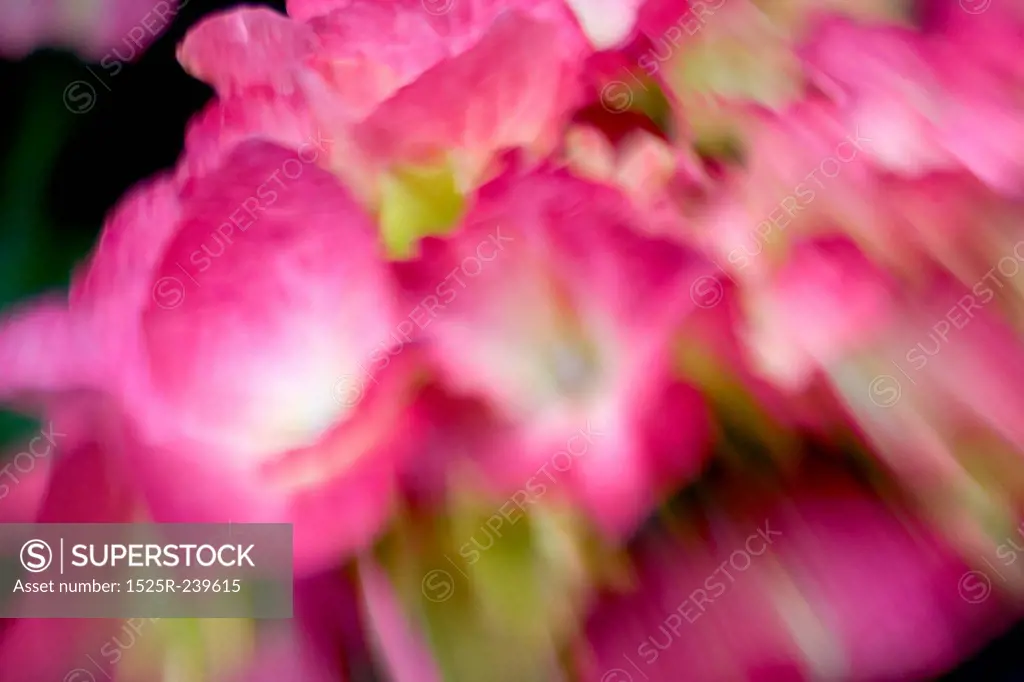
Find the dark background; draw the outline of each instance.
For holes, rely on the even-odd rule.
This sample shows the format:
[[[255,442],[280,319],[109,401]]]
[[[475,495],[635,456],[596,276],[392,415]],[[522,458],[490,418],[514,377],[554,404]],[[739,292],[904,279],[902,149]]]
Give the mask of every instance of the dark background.
[[[186,121],[213,95],[208,87],[186,75],[175,59],[175,47],[189,27],[205,15],[239,4],[237,0],[190,0],[161,38],[137,61],[113,76],[96,65],[88,65],[68,53],[44,50],[17,62],[0,61],[0,295],[0,309],[35,293],[66,286],[70,270],[90,249],[109,210],[134,183],[174,164],[180,152]],[[988,647],[983,653],[943,679],[958,682],[1010,682],[1024,679],[1021,657],[1024,623]],[[12,445],[35,428],[31,421],[0,412],[0,447]],[[284,12],[284,0],[249,4],[265,4]],[[73,109],[87,107],[89,94],[96,98],[88,110],[77,114]]]

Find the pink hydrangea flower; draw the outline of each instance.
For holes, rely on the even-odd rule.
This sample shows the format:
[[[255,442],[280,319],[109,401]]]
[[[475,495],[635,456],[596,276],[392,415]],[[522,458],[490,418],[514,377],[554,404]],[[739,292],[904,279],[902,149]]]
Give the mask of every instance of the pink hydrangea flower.
[[[51,302],[10,321],[0,337],[0,352],[21,370],[4,378],[3,395],[91,390],[113,402],[112,433],[146,493],[157,521],[294,521],[299,565],[332,560],[370,540],[388,515],[392,474],[399,451],[388,445],[395,421],[402,419],[404,371],[398,360],[378,373],[370,356],[389,336],[397,321],[391,284],[371,221],[332,176],[288,150],[256,141],[237,148],[220,169],[180,187],[162,177],[134,191],[110,218],[94,256],[76,279],[69,305],[62,311]],[[57,366],[36,355],[40,338],[60,361]],[[415,362],[411,350],[398,359]],[[336,514],[340,500],[349,512]]]
[[[703,458],[706,433],[700,396],[672,378],[672,338],[694,306],[688,289],[706,266],[693,252],[667,240],[646,236],[636,229],[637,215],[622,194],[557,171],[523,175],[514,169],[484,188],[459,231],[447,238],[424,240],[418,260],[395,265],[404,284],[410,308],[423,309],[420,325],[425,346],[444,383],[457,393],[484,397],[515,429],[514,435],[489,465],[507,487],[520,488],[547,464],[565,473],[564,495],[570,490],[605,527],[621,533],[643,518],[667,482],[696,473]],[[550,461],[566,449],[579,454],[572,463]],[[674,414],[671,427],[657,414]]]
[[[451,14],[433,15],[416,1],[393,5],[367,1],[346,5],[292,3],[293,19],[264,9],[243,9],[217,15],[196,26],[179,48],[179,59],[189,72],[213,85],[220,97],[190,129],[187,145],[200,169],[217,162],[218,155],[239,141],[255,136],[295,147],[315,129],[325,130],[338,143],[324,163],[342,177],[359,196],[373,205],[379,176],[396,165],[451,162],[463,184],[472,189],[490,169],[493,155],[507,147],[524,147],[542,156],[555,146],[557,132],[576,96],[573,85],[588,48],[568,10],[558,1],[541,2],[523,2],[502,15],[498,3],[460,4]]]

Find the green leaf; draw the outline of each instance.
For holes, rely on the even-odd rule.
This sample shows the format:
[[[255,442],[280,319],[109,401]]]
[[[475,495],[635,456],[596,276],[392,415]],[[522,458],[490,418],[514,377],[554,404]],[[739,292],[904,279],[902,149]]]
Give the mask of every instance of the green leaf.
[[[557,622],[576,623],[576,619],[565,619],[564,603],[571,590],[561,588],[559,572],[566,566],[546,555],[539,545],[535,519],[521,514],[514,523],[492,521],[493,530],[487,526],[488,519],[496,519],[497,507],[488,506],[462,507],[449,517],[405,519],[381,546],[378,558],[390,576],[412,620],[420,625],[445,681],[472,682],[485,679],[497,682],[519,682],[523,680],[551,679],[553,669],[559,665]]]

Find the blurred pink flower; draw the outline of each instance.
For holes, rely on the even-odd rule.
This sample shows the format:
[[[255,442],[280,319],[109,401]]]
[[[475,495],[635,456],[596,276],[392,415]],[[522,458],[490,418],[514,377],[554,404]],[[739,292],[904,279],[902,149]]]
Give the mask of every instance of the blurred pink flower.
[[[494,154],[507,147],[522,146],[541,155],[554,147],[558,130],[575,99],[574,78],[587,49],[566,8],[554,0],[524,2],[503,13],[498,3],[460,4],[451,14],[433,15],[416,1],[395,5],[365,0],[356,3],[292,4],[293,19],[264,9],[241,9],[213,16],[193,28],[179,48],[179,59],[189,72],[212,85],[220,96],[189,129],[190,174],[201,173],[240,140],[258,137],[294,147],[317,129],[338,141],[324,162],[363,199],[373,204],[378,176],[397,164],[453,162],[463,185],[474,186],[489,169]]]
[[[93,258],[76,279],[69,308],[62,313],[49,301],[34,315],[17,316],[0,333],[0,355],[15,358],[21,372],[3,380],[0,395],[86,390],[113,397],[112,435],[143,489],[157,521],[294,521],[298,564],[333,560],[369,541],[387,517],[394,469],[401,445],[388,445],[402,414],[405,366],[415,361],[411,350],[372,375],[370,354],[389,344],[396,319],[392,289],[370,220],[328,173],[299,160],[294,152],[258,141],[237,148],[220,169],[178,188],[166,177],[134,190],[110,218]],[[35,349],[39,339],[54,352],[57,369]]]
[[[960,485],[970,477],[965,467],[996,465],[997,442],[1004,442],[1017,454],[1024,445],[1024,432],[1016,415],[1024,408],[1019,387],[1024,378],[1021,341],[1004,319],[996,313],[996,295],[1002,285],[995,268],[970,289],[945,274],[931,276],[913,298],[905,295],[892,310],[890,324],[864,340],[868,343],[860,355],[849,357],[830,368],[830,379],[879,459],[890,466],[909,490],[924,490],[940,481]]]
[[[412,620],[407,617],[396,593],[384,571],[371,560],[365,560],[360,563],[360,590],[362,601],[362,608],[371,631],[370,648],[386,667],[390,682],[442,682],[442,676],[421,634]]]
[[[672,339],[694,306],[689,294],[692,281],[708,266],[691,251],[670,241],[645,236],[636,229],[637,215],[621,193],[559,172],[521,173],[514,169],[480,191],[475,207],[452,237],[425,239],[418,260],[396,264],[411,308],[424,309],[421,337],[443,381],[455,393],[485,397],[515,430],[503,449],[488,455],[490,470],[515,490],[550,465],[566,477],[567,488],[555,493],[560,497],[571,490],[608,531],[627,532],[647,514],[661,491],[673,481],[696,474],[704,458],[707,434],[703,404],[696,391],[672,379]],[[570,461],[555,461],[559,452]]]
[[[870,346],[882,330],[891,325],[895,308],[896,282],[866,256],[847,238],[831,236],[797,243],[777,271],[747,292],[750,320],[747,340],[764,373],[781,385],[793,388],[805,387],[819,368],[834,366],[843,359]]]
[[[1003,522],[1020,503],[1019,483],[999,476],[1024,446],[1020,320],[1020,197],[1024,152],[1020,11],[932,2],[913,28],[893,3],[630,0],[290,0],[287,14],[244,6],[205,18],[177,49],[183,68],[212,87],[217,97],[190,124],[178,166],[133,190],[110,216],[96,250],[73,278],[69,299],[50,295],[7,312],[0,322],[0,400],[52,419],[69,435],[61,460],[38,461],[15,486],[0,481],[0,519],[10,521],[274,521],[295,524],[296,620],[261,632],[257,659],[225,678],[333,680],[355,675],[348,662],[344,561],[359,566],[360,615],[375,651],[398,682],[432,682],[440,677],[427,639],[369,552],[387,529],[412,553],[439,550],[418,545],[419,514],[461,527],[480,492],[501,498],[499,523],[531,504],[529,572],[556,556],[572,579],[605,577],[593,531],[639,561],[631,593],[596,600],[579,642],[561,640],[571,629],[540,627],[547,646],[579,652],[583,680],[655,679],[874,680],[935,675],[968,654],[1003,621],[997,599],[977,605],[958,593],[967,564],[922,518],[937,522],[960,548],[985,546],[980,510]],[[26,620],[0,628],[0,678],[29,681],[62,675],[109,628]],[[769,493],[754,485],[690,506],[726,477],[701,476],[713,451],[725,454],[713,474],[745,469],[747,436],[791,477],[807,453],[858,462],[906,499],[897,504],[842,477],[806,475]],[[483,628],[516,626],[486,579],[503,585],[520,574],[466,575]],[[145,46],[145,18],[124,27],[124,55],[102,20],[103,40],[73,44],[126,62]],[[27,45],[48,35],[37,19],[58,14],[52,1],[18,13],[8,33]],[[569,617],[592,585],[572,585],[573,599],[528,619]],[[414,254],[405,262],[388,261],[396,224]],[[664,537],[646,524],[659,506],[678,536]],[[76,640],[45,661],[45,642],[55,637]],[[543,528],[567,502],[573,523]],[[969,517],[934,509],[937,498]],[[388,526],[398,510],[413,523]],[[570,582],[546,583],[543,598]]]
[[[625,594],[611,595],[597,606],[588,622],[584,680],[596,682],[616,669],[634,673],[636,667],[652,680],[687,678],[698,680],[741,679],[765,682],[793,682],[823,678],[848,680],[913,679],[936,675],[970,653],[1000,626],[1004,616],[993,602],[969,603],[960,597],[959,586],[967,566],[928,529],[904,518],[900,511],[849,484],[818,480],[768,505],[744,505],[746,512],[710,519],[707,540],[662,540],[642,552],[635,587]]]
[[[89,61],[108,63],[134,61],[166,29],[190,0],[11,0],[0,5],[0,55],[18,60],[39,47],[67,48],[73,50]]]
[[[632,32],[639,9],[645,0],[402,0],[392,3],[369,0],[363,3],[355,3],[350,0],[289,0],[287,4],[288,15],[304,21],[340,10],[350,12],[372,6],[391,8],[396,7],[401,14],[421,14],[437,33],[445,37],[450,44],[457,44],[460,38],[466,35],[466,28],[483,25],[492,21],[503,11],[516,10],[544,20],[555,21],[563,25],[566,37],[584,34],[596,50],[606,49],[621,44]]]
[[[961,41],[944,34],[916,33],[901,27],[878,27],[840,19],[823,22],[805,51],[808,65],[834,81],[843,95],[844,118],[853,126],[859,127],[874,141],[868,153],[883,167],[897,173],[917,176],[961,164],[996,190],[1019,197],[1024,185],[1024,170],[1019,162],[1024,148],[1024,104],[1019,96],[1024,76],[1019,68],[1010,69],[1007,59],[1013,39],[1019,56],[1024,19],[1007,10],[999,24],[980,20],[990,33],[993,44],[976,59],[964,57],[963,39],[977,46],[979,28],[965,29]]]

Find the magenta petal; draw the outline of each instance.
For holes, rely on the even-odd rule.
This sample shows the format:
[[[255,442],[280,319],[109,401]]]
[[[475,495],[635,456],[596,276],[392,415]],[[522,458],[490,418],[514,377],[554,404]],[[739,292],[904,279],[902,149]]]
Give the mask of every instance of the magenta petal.
[[[416,631],[413,623],[404,612],[396,594],[383,570],[369,560],[363,560],[360,565],[361,587],[368,621],[374,637],[373,645],[385,664],[392,682],[441,682],[442,678],[420,633]]]
[[[12,682],[36,682],[47,679],[61,680],[78,668],[92,671],[98,676],[112,672],[107,668],[98,673],[90,657],[99,658],[98,653],[119,625],[121,621],[93,619],[23,619],[5,620],[0,632],[0,679]],[[20,522],[59,523],[122,523],[131,521],[135,505],[135,497],[124,484],[124,479],[108,457],[92,443],[63,444],[58,440],[57,450],[52,455],[51,475],[45,497],[35,519],[25,519]],[[37,485],[26,481],[24,485]]]
[[[238,8],[207,17],[190,31],[178,49],[178,58],[185,70],[197,78],[211,85],[220,95],[231,95],[252,87],[266,85],[287,93],[294,85],[294,75],[317,44],[315,35],[309,27],[266,8]]]
[[[370,400],[358,416],[308,448],[282,453],[264,462],[248,453],[213,450],[207,443],[180,441],[170,447],[160,448],[140,443],[135,435],[125,431],[118,440],[125,445],[124,458],[143,490],[149,511],[156,522],[225,523],[291,523],[293,527],[295,572],[301,577],[339,564],[344,558],[368,546],[386,524],[393,511],[399,473],[418,441],[412,428],[402,428],[401,403],[391,390]],[[394,382],[405,382],[401,374],[394,374]]]
[[[15,454],[17,461],[4,455],[3,459],[8,460],[3,470],[4,474],[0,486],[0,523],[35,523],[49,485],[53,462],[50,456],[43,458],[34,456],[30,451],[27,441]],[[21,470],[28,467],[28,462],[31,462],[31,469],[27,471]]]
[[[103,667],[100,671],[89,657],[97,658],[101,647],[110,642],[111,637],[119,633],[122,621],[110,619],[42,619],[21,618],[5,620],[0,632],[0,677],[7,682],[39,682],[43,680],[88,679],[81,670],[92,674],[99,680],[113,672],[106,660],[100,659]],[[66,677],[79,670],[77,679]]]
[[[1024,425],[1018,417],[1024,409],[1024,397],[1019,389],[1024,379],[1024,347],[1015,331],[992,310],[977,302],[992,299],[998,288],[1005,286],[996,275],[983,278],[969,291],[957,282],[942,281],[930,291],[917,314],[909,317],[911,335],[903,336],[903,355],[895,364],[910,375],[911,381],[920,381],[922,387],[910,389],[933,397],[932,390],[938,389],[945,394],[944,409],[961,418],[968,415],[987,425],[1018,448],[1024,448]],[[933,359],[922,353],[922,347],[930,349],[933,342],[941,351],[941,357]],[[964,316],[960,315],[966,302],[972,305]]]
[[[65,301],[47,299],[16,310],[0,319],[0,364],[3,368],[0,378],[0,398],[8,399],[28,397],[97,387],[102,373],[93,340],[86,332],[85,323],[70,312]]]
[[[38,521],[42,523],[122,523],[132,521],[140,501],[137,494],[130,486],[130,481],[121,463],[92,443],[88,443],[59,449],[44,503],[39,512]]]
[[[152,280],[153,296],[141,319],[151,383],[149,400],[175,416],[152,413],[153,428],[169,428],[229,448],[269,454],[312,443],[327,431],[348,410],[336,394],[336,384],[347,376],[360,377],[370,354],[389,339],[393,324],[390,287],[372,222],[331,174],[301,160],[296,152],[255,141],[237,148],[218,171],[182,189],[183,216]],[[160,286],[173,284],[180,296],[172,301],[162,300]]]
[[[791,573],[801,576],[801,588],[812,607],[818,612],[822,625],[842,642],[848,680],[917,679],[939,675],[978,646],[982,638],[1001,626],[997,600],[972,605],[961,597],[960,584],[968,567],[931,530],[904,519],[894,510],[867,496],[822,486],[801,491],[796,507],[789,505],[770,517],[772,528],[780,534],[776,542]]]
[[[243,96],[214,100],[190,121],[186,134],[186,151],[177,175],[184,179],[202,177],[218,168],[237,145],[247,140],[260,139],[293,149],[302,148],[303,156],[321,165],[326,165],[331,145],[323,135],[301,95],[294,93],[285,96],[268,89],[254,89]]]
[[[590,647],[584,678],[589,682],[611,679],[613,669],[646,675],[650,680],[689,678],[701,680],[740,679],[762,682],[794,682],[812,679],[874,680],[931,678],[969,652],[1001,623],[996,604],[970,604],[961,599],[957,586],[967,566],[926,527],[906,521],[900,511],[847,484],[820,481],[739,519],[722,516],[711,520],[708,540],[682,542],[661,536],[657,547],[641,553],[638,581],[629,593],[604,599],[592,613],[587,628]]]
[[[464,183],[473,182],[489,167],[492,155],[506,148],[521,147],[543,154],[554,148],[557,134],[568,118],[575,98],[573,83],[579,55],[568,52],[566,46],[558,41],[559,27],[514,13],[499,18],[489,32],[473,48],[434,67],[383,103],[353,134],[367,156],[385,168],[396,163],[433,163],[451,153]]]
[[[611,534],[626,534],[655,503],[659,492],[679,480],[655,479],[670,472],[681,478],[696,472],[704,455],[707,433],[702,401],[695,393],[667,388],[675,333],[695,306],[689,292],[695,276],[708,266],[678,243],[649,237],[633,227],[637,218],[627,199],[613,190],[560,173],[540,172],[524,176],[512,171],[481,190],[477,203],[459,231],[446,239],[425,239],[419,259],[396,266],[411,308],[423,308],[422,339],[447,389],[483,399],[510,428],[494,447],[486,467],[502,487],[519,488],[555,475],[544,466],[566,472],[544,484],[552,497],[577,498]],[[649,416],[663,408],[682,411],[669,419],[680,429],[674,441],[652,428]]]
[[[755,305],[757,329],[751,339],[752,349],[764,363],[766,369],[785,382],[795,381],[798,386],[807,383],[817,368],[831,366],[855,351],[867,347],[895,312],[895,283],[849,240],[841,237],[829,237],[800,242],[769,284],[757,286],[752,295]]]
[[[381,366],[373,357],[392,345],[395,326],[393,288],[372,221],[333,176],[297,150],[253,140],[235,146],[204,175],[162,179],[137,191],[114,213],[87,268],[76,280],[71,308],[89,322],[90,337],[104,353],[103,384],[125,414],[115,417],[111,440],[139,482],[158,521],[295,523],[297,571],[306,571],[335,562],[369,542],[389,517],[403,443],[392,440],[395,423],[401,423],[407,379],[418,355],[410,348]]]

